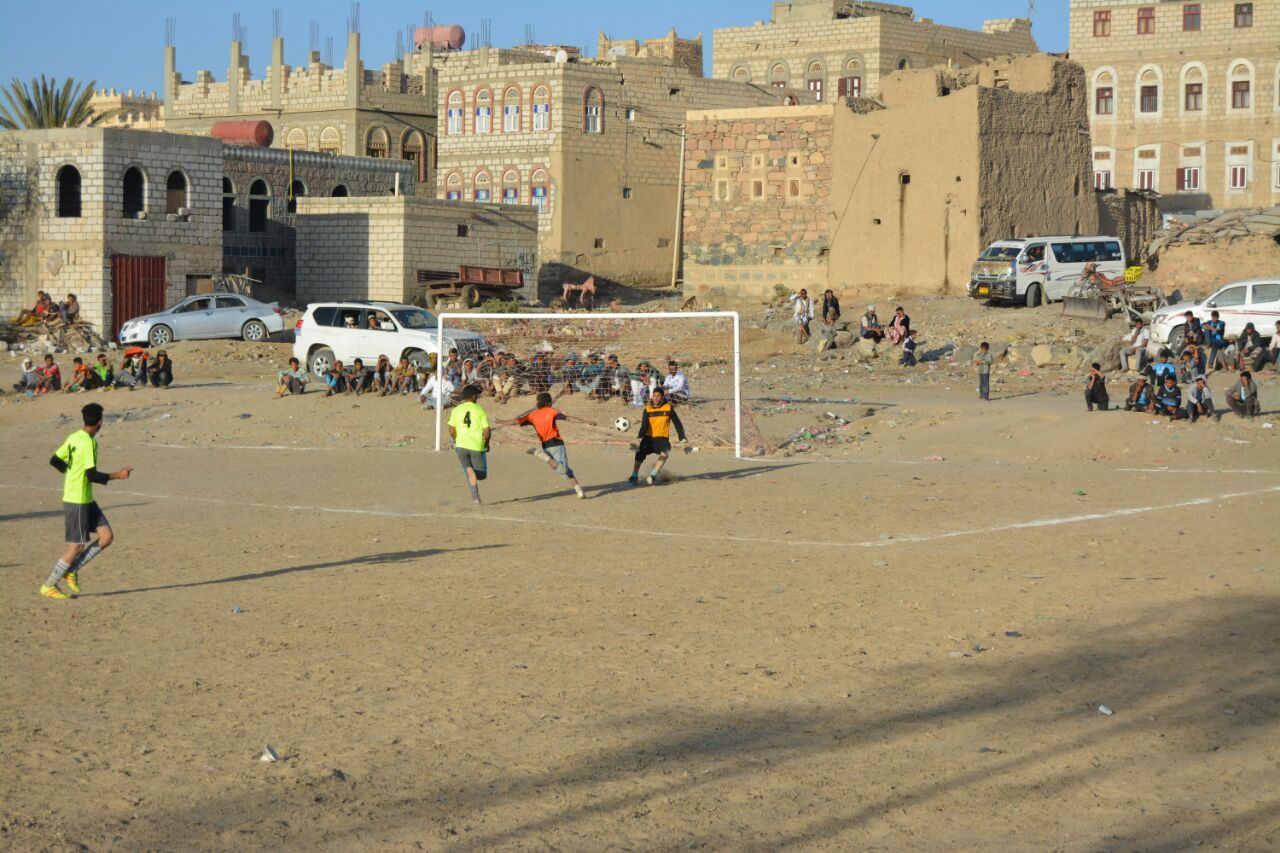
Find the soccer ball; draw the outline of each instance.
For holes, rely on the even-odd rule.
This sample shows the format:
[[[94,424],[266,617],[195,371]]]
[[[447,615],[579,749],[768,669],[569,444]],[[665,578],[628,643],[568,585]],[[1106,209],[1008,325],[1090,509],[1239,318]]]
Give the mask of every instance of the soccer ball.
[[[624,433],[630,430],[631,424],[629,420],[625,417],[618,417],[614,422],[614,427],[617,432]]]

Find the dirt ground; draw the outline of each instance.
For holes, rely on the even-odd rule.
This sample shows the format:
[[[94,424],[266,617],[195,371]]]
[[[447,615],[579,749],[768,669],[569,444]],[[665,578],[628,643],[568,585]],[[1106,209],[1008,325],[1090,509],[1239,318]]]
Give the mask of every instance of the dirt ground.
[[[529,436],[499,431],[481,508],[471,506],[454,457],[431,452],[429,419],[411,400],[271,398],[272,374],[287,345],[176,344],[179,383],[173,389],[0,400],[0,644],[0,846],[17,850],[504,849],[1275,850],[1280,844],[1280,564],[1275,557],[1280,481],[1279,380],[1263,378],[1263,419],[1172,425],[1134,414],[1084,412],[1076,377],[997,370],[996,400],[980,404],[966,369],[822,368],[796,348],[754,354],[747,387],[759,429],[774,443],[841,419],[834,437],[749,462],[712,448],[672,459],[670,483],[631,489],[626,446],[575,443],[575,425],[564,428],[587,502],[524,453]],[[35,594],[61,548],[60,479],[46,461],[89,400],[115,414],[100,436],[103,467],[136,466],[132,479],[97,489],[119,541],[82,574],[83,596],[65,603]],[[604,404],[571,399],[567,411],[597,418]],[[839,402],[778,402],[781,392]],[[258,760],[269,743],[281,760]]]

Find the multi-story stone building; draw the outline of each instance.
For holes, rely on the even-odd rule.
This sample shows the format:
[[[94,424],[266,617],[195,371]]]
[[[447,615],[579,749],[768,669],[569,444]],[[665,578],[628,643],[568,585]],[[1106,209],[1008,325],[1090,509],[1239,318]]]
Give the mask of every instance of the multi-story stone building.
[[[539,210],[540,281],[580,280],[589,274],[628,283],[655,284],[670,280],[679,228],[678,184],[682,129],[688,109],[778,104],[781,94],[765,86],[702,77],[700,41],[679,39],[673,32],[665,38],[644,43],[600,39],[600,58],[589,60],[549,56],[533,51],[485,49],[436,54],[432,60],[440,78],[438,192],[443,199],[532,205]]]
[[[1093,167],[1096,185],[1158,190],[1164,210],[1195,210],[1268,206],[1280,203],[1280,3],[1207,0],[1192,3],[1143,0],[1072,0],[1070,12],[1070,56],[1085,67],[1089,86],[1089,113],[1093,142]]]
[[[119,92],[113,88],[96,90],[90,99],[89,106],[93,113],[98,115],[109,113],[108,117],[96,126],[154,130],[164,129],[163,102],[154,92],[136,91]]]
[[[1038,50],[1027,19],[986,20],[981,32],[937,24],[929,19],[916,19],[910,7],[873,2],[848,2],[844,0],[796,0],[773,3],[772,22],[715,30],[713,41],[713,77],[811,91],[819,102],[849,95],[864,95],[878,91],[880,78],[894,71],[936,65],[964,66],[995,56],[1033,53]]]
[[[436,131],[436,87],[429,52],[416,51],[383,66],[380,72],[366,70],[360,56],[360,33],[350,33],[348,39],[344,66],[336,69],[321,62],[318,51],[310,51],[306,67],[292,67],[284,62],[284,39],[274,38],[272,60],[263,79],[252,79],[249,60],[238,41],[231,42],[228,80],[218,84],[209,70],[197,71],[194,82],[184,82],[176,66],[176,48],[165,48],[165,128],[175,132],[207,134],[214,123],[231,120],[269,120],[274,127],[274,147],[345,155],[408,160],[414,162],[416,185],[429,195],[434,185],[434,152]]]

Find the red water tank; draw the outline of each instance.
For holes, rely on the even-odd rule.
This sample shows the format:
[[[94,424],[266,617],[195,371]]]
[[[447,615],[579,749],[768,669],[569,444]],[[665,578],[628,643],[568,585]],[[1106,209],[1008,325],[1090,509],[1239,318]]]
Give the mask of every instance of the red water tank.
[[[416,28],[414,36],[415,48],[420,50],[429,42],[435,50],[460,50],[465,43],[465,32],[462,26],[456,25],[438,25],[440,26]]]
[[[270,147],[274,138],[274,131],[270,122],[262,120],[219,121],[213,125],[210,131],[210,135],[221,140],[225,143],[253,147]]]

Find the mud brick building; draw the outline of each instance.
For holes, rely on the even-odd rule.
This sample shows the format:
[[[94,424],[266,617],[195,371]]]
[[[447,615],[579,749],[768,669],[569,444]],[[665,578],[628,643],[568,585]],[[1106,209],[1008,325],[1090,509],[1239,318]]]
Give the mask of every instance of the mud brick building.
[[[981,32],[936,24],[929,19],[916,19],[910,7],[882,3],[839,0],[795,0],[773,3],[771,22],[758,21],[752,26],[717,29],[714,34],[713,77],[785,88],[808,89],[820,103],[848,95],[858,96],[879,90],[882,77],[895,71],[937,65],[964,66],[995,56],[1033,53],[1038,50],[1027,19],[986,20]]]
[[[644,43],[601,38],[600,59],[558,61],[540,50],[485,49],[435,54],[433,61],[438,73],[441,123],[439,140],[438,189],[441,199],[533,206],[538,212],[540,279],[544,282],[580,281],[589,274],[630,284],[655,285],[670,280],[678,228],[678,187],[682,128],[687,110],[777,104],[780,93],[767,87],[702,77],[700,40],[682,40],[674,34]]]
[[[685,178],[683,271],[686,293],[717,299],[770,297],[774,287],[926,293],[965,293],[973,260],[994,239],[1027,234],[1096,233],[1099,207],[1091,183],[1084,72],[1079,65],[1040,54],[1022,58],[995,60],[950,72],[941,69],[897,72],[882,79],[878,99],[856,98],[814,106],[693,112],[689,117]]]
[[[1194,3],[1127,0],[1072,0],[1070,8],[1070,56],[1084,66],[1089,84],[1089,115],[1093,139],[1093,169],[1098,186],[1148,189],[1160,192],[1163,211],[1259,207],[1280,204],[1280,3],[1265,1],[1203,0]]]
[[[207,134],[216,122],[232,120],[270,120],[275,132],[274,147],[331,154],[412,161],[416,185],[429,195],[434,187],[434,156],[437,96],[429,52],[410,52],[405,59],[384,64],[379,72],[366,70],[360,56],[360,33],[349,33],[344,64],[340,69],[321,63],[318,51],[309,52],[307,66],[293,67],[284,62],[284,39],[274,38],[272,60],[262,79],[252,79],[249,59],[238,40],[231,43],[227,80],[216,83],[210,70],[197,71],[194,82],[184,82],[176,66],[176,48],[165,48],[164,127],[175,132]]]
[[[419,295],[419,274],[457,274],[459,264],[524,269],[527,292],[514,294],[520,298],[532,291],[530,277],[536,267],[538,214],[533,207],[453,202],[409,196],[392,197],[340,198],[301,198],[297,228],[299,298],[307,302],[330,299],[366,299],[413,302]]]

